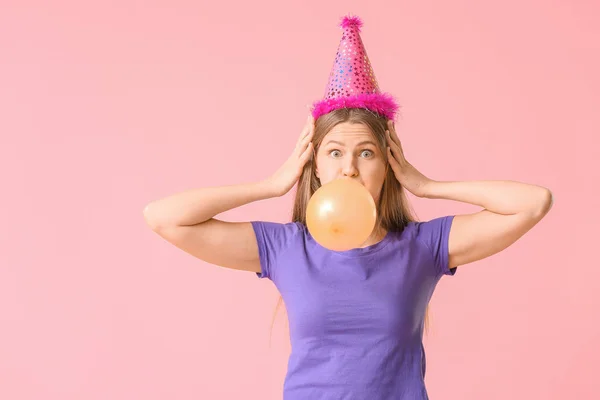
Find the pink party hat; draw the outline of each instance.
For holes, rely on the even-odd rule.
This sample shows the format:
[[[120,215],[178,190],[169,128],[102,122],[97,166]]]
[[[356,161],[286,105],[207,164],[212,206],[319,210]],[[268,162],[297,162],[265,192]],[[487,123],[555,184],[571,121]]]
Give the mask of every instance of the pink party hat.
[[[349,15],[342,18],[340,26],[343,30],[343,34],[335,58],[323,99],[313,103],[311,111],[315,120],[322,115],[339,108],[366,108],[387,118],[393,120],[399,107],[392,95],[381,92],[359,33],[363,23],[359,17]]]

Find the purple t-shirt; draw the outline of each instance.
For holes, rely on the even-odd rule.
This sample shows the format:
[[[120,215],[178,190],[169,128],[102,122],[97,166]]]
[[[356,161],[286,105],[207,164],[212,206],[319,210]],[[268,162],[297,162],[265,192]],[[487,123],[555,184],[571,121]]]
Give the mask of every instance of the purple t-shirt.
[[[252,221],[258,244],[262,272],[256,274],[261,278],[269,278],[276,286],[283,298],[288,314],[292,348],[283,390],[285,400],[357,399],[386,400],[428,400],[424,379],[426,366],[424,348],[422,343],[425,309],[440,278],[444,275],[454,275],[456,268],[448,270],[448,236],[454,216],[450,215],[423,222],[411,222],[400,232],[389,232],[382,241],[367,247],[338,252],[324,248],[313,239],[305,225],[299,222],[281,223],[261,221]]]

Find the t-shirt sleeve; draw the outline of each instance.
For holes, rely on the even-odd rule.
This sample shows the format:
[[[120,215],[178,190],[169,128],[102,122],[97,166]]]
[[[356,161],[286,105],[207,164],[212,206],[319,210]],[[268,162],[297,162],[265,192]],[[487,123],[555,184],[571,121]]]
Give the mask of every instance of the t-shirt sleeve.
[[[277,273],[277,265],[279,258],[287,249],[292,241],[298,234],[300,230],[298,223],[292,222],[286,223],[282,223],[263,221],[251,221],[256,237],[259,252],[261,271],[256,273],[259,278],[268,278],[273,281]]]
[[[417,239],[427,247],[432,254],[437,276],[447,275],[454,275],[458,268],[449,269],[449,251],[448,244],[450,231],[454,217],[453,215],[449,215],[436,218],[429,221],[421,222],[417,222]]]

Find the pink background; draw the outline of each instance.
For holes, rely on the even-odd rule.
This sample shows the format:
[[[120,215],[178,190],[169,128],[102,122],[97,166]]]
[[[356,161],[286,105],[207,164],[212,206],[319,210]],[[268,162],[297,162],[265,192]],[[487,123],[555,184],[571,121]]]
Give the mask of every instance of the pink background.
[[[600,273],[597,250],[600,113],[600,6],[591,1],[493,1],[305,2],[290,6],[281,2],[216,2],[152,1],[88,2],[68,1],[38,2],[13,0],[0,4],[0,219],[0,399],[280,399],[289,348],[286,313],[279,309],[269,348],[269,328],[278,295],[272,283],[249,273],[209,266],[163,240],[146,226],[141,212],[148,202],[189,188],[250,182],[269,177],[290,154],[308,112],[305,105],[322,96],[340,38],[339,18],[350,11],[364,19],[362,37],[381,88],[397,96],[404,115],[397,125],[407,158],[427,176],[439,180],[511,179],[548,186],[555,195],[555,207],[540,224],[502,254],[460,268],[457,276],[442,278],[431,304],[432,329],[425,341],[427,353],[427,385],[431,399],[590,399],[598,397]],[[255,203],[220,215],[222,219],[289,221],[293,192],[283,197]],[[478,210],[468,204],[410,197],[421,220]]]

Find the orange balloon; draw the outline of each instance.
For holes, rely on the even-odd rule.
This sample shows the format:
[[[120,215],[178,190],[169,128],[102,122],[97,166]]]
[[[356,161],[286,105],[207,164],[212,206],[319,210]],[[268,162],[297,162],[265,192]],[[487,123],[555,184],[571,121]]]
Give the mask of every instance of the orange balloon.
[[[376,206],[373,198],[367,189],[361,184],[349,178],[342,178],[330,182],[320,187],[309,200],[306,211],[307,227],[312,237],[323,247],[336,251],[344,251],[358,247],[368,239],[375,226],[377,214]]]

